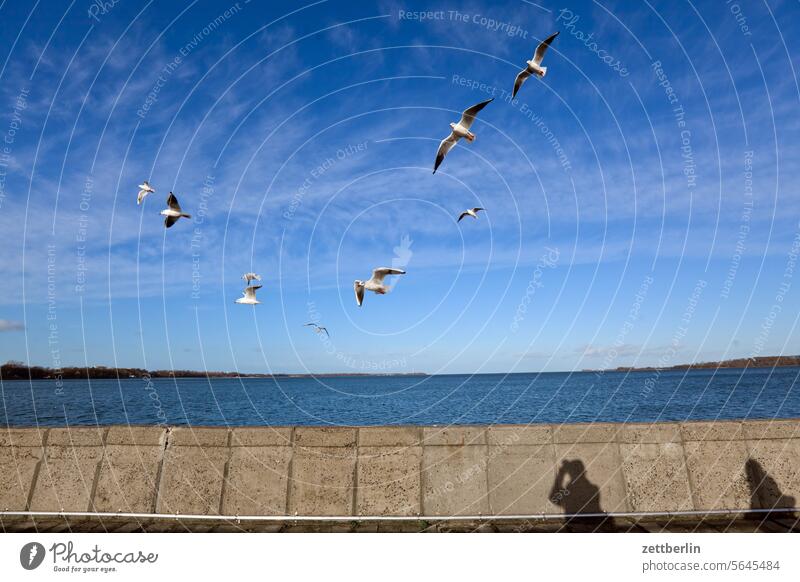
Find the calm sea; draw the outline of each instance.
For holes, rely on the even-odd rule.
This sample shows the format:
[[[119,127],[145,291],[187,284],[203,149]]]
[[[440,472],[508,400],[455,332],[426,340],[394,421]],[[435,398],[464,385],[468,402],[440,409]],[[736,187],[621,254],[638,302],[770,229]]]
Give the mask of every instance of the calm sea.
[[[772,369],[614,373],[545,373],[537,374],[445,375],[421,377],[331,377],[284,379],[186,379],[65,381],[60,391],[54,381],[7,381],[0,384],[0,425],[21,426],[41,425],[50,426],[129,424],[208,425],[323,425],[543,423],[606,421],[624,422],[800,417],[799,368]]]

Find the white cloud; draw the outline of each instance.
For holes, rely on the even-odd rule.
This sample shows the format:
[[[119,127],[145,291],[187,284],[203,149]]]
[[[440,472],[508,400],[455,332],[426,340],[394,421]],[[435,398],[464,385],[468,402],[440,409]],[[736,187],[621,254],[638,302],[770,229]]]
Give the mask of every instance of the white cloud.
[[[25,328],[22,322],[0,319],[0,332],[21,331],[25,329]]]

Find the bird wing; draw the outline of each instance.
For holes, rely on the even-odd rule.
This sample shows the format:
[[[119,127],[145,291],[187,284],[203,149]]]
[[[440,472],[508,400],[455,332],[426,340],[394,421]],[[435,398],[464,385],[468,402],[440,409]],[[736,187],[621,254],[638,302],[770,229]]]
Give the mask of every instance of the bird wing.
[[[371,280],[377,283],[382,283],[385,276],[390,275],[401,275],[406,273],[404,270],[391,268],[381,267],[373,270]]]
[[[143,189],[138,192],[137,203],[137,204],[141,204],[142,200],[150,193],[146,190]]]
[[[175,195],[171,192],[170,192],[167,200],[167,204],[170,209],[175,210],[182,213],[182,210]]]
[[[165,228],[169,228],[176,223],[179,217],[175,216],[168,216],[166,217],[165,218]]]
[[[538,65],[541,63],[547,50],[554,39],[559,35],[559,31],[558,31],[540,43],[535,52],[533,59],[534,63]]]
[[[477,104],[465,110],[462,114],[461,119],[459,123],[463,128],[469,129],[474,121],[477,114],[489,103],[494,100],[493,98]]]
[[[250,286],[245,289],[243,293],[243,296],[254,300],[256,299],[256,290],[261,288],[262,286],[258,285],[256,286]]]
[[[464,217],[469,215],[469,213],[465,211],[461,213],[457,221],[458,222],[460,222]]]
[[[455,134],[451,132],[451,134],[441,142],[438,149],[434,168],[432,173],[435,173],[438,168],[447,154],[456,144],[459,138]]]
[[[139,185],[139,188],[148,192],[154,192],[154,188],[153,190],[148,181],[144,181],[143,184]]]
[[[308,326],[317,327],[316,324],[312,323],[307,323],[305,324],[304,325],[304,326]]]
[[[522,85],[531,75],[527,68],[520,71],[516,78],[512,95],[512,99],[515,97],[519,89]]]
[[[484,211],[485,209],[480,207],[477,207],[472,209],[472,211],[476,213],[480,211]]]
[[[318,327],[318,330],[324,331],[327,337],[330,337],[330,335],[327,329],[328,328],[322,327]]]
[[[361,306],[363,302],[364,296],[365,287],[356,282],[354,284],[354,290],[358,306]]]

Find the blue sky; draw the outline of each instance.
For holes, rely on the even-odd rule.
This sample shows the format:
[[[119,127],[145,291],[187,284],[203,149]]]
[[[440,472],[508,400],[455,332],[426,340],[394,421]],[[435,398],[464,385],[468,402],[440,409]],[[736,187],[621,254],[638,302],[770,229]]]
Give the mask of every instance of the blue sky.
[[[442,373],[565,370],[632,365],[667,365],[698,360],[800,352],[796,329],[800,307],[800,204],[798,197],[800,6],[795,2],[400,2],[141,2],[4,2],[0,7],[0,226],[4,251],[0,257],[0,356],[43,365],[108,365],[266,372],[386,371]],[[453,148],[436,175],[430,174],[437,146],[465,107],[494,96],[473,127],[477,141]],[[369,295],[359,310],[351,285],[379,265],[408,270],[388,296]],[[546,58],[547,77],[528,80],[513,103],[508,97],[516,75],[542,38],[561,30]],[[159,213],[170,189],[193,217],[165,231]],[[264,275],[257,308],[234,304],[249,269]],[[157,191],[137,207],[137,185],[147,178]],[[332,332],[328,343],[302,325],[316,319]],[[463,208],[486,207],[479,220],[454,221]]]

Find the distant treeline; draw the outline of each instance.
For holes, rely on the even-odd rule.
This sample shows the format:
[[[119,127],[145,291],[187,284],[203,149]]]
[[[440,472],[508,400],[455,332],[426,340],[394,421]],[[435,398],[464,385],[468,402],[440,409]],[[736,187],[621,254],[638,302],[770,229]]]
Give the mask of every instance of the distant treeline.
[[[682,364],[657,369],[668,370],[703,369],[734,368],[761,368],[784,367],[800,366],[800,356],[795,355],[793,356],[767,356],[747,358],[741,358],[721,361],[707,362],[703,362],[691,364]],[[642,371],[655,370],[657,367],[643,367],[639,368],[627,367],[619,367],[614,370],[621,371]]]
[[[396,374],[344,373],[300,374],[241,374],[237,372],[225,372],[186,370],[156,370],[150,371],[139,368],[114,368],[102,366],[82,367],[67,367],[59,369],[37,366],[28,366],[22,362],[10,361],[0,366],[0,380],[56,379],[82,379],[153,378],[204,378],[208,377],[223,378],[248,377],[255,378],[294,378],[313,377],[384,376]],[[427,374],[415,372],[395,375],[414,376],[423,376]]]
[[[234,372],[210,372],[186,370],[158,370],[150,371],[138,368],[113,368],[102,366],[84,367],[67,367],[60,369],[56,369],[38,366],[28,366],[21,362],[11,361],[0,366],[0,376],[3,380],[40,379],[93,379],[142,378],[146,377],[157,378],[170,378],[174,377],[189,378],[218,377],[237,377],[241,374]],[[267,377],[270,375],[253,375],[256,376]]]

